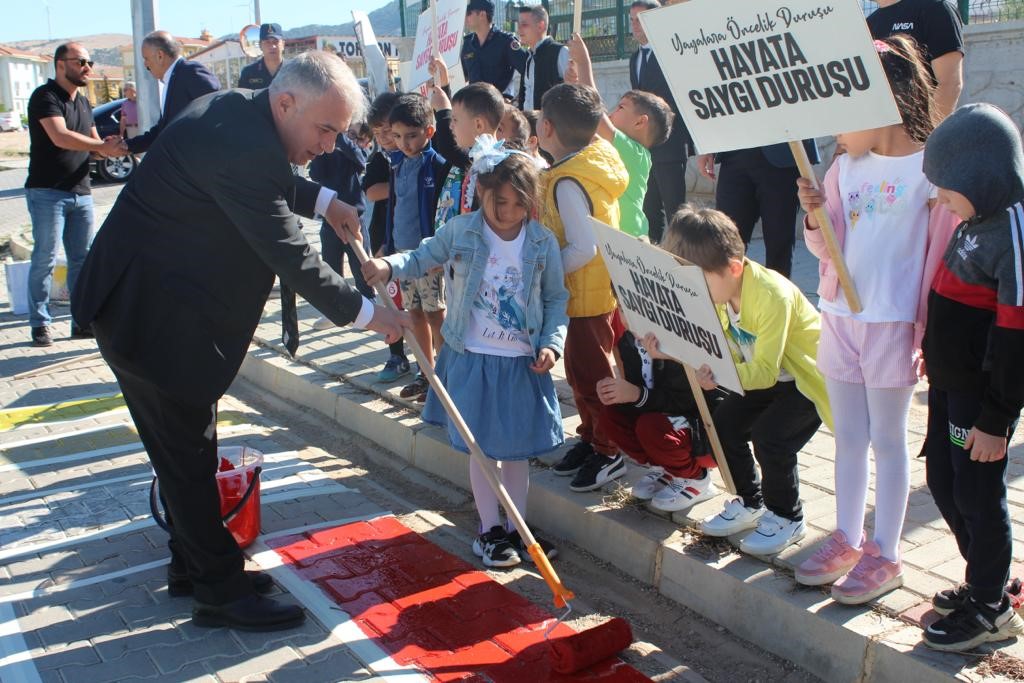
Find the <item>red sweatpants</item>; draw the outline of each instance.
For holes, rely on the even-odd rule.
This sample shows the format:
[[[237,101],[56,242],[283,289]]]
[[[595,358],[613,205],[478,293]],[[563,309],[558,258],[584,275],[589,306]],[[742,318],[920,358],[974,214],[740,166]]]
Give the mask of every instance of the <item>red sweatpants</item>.
[[[704,468],[693,456],[691,449],[691,433],[689,429],[675,430],[666,415],[662,413],[629,414],[612,406],[604,406],[600,418],[603,432],[637,463],[661,466],[674,477],[693,479],[702,477]]]
[[[618,451],[613,441],[604,434],[599,423],[602,405],[597,394],[596,383],[602,379],[613,376],[611,354],[613,343],[612,312],[604,315],[589,317],[574,317],[569,320],[563,358],[566,378],[573,391],[575,404],[582,421],[576,432],[584,442],[591,443],[596,451],[604,455],[615,455]]]

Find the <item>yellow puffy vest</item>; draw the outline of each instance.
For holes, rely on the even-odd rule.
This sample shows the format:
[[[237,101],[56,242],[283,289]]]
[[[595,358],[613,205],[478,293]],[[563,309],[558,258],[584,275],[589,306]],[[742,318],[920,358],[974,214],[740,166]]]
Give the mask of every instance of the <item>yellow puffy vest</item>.
[[[594,218],[618,230],[620,215],[618,200],[627,188],[629,176],[617,152],[609,142],[598,138],[574,156],[553,166],[542,177],[543,185],[541,222],[553,232],[562,248],[566,246],[565,231],[555,201],[555,187],[560,179],[569,178],[577,182],[588,196]],[[593,259],[580,269],[566,275],[566,286],[570,293],[567,309],[568,317],[588,317],[606,314],[614,310],[617,304],[612,290],[609,273],[599,252]]]

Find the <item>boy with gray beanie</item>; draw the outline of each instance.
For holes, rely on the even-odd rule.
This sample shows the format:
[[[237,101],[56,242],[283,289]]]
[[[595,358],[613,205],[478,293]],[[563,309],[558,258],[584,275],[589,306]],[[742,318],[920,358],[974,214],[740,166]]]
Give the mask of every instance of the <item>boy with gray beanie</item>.
[[[996,106],[975,103],[958,109],[934,130],[927,142],[923,161],[925,175],[938,189],[938,200],[961,218],[933,282],[928,301],[928,318],[922,347],[929,380],[929,417],[925,447],[928,486],[938,507],[954,535],[966,563],[965,583],[934,595],[934,610],[944,616],[924,630],[924,642],[935,649],[962,651],[1024,633],[1024,625],[1005,590],[1010,570],[1012,541],[1006,491],[1007,448],[1024,401],[1024,237],[1024,159],[1021,136],[1012,120]]]

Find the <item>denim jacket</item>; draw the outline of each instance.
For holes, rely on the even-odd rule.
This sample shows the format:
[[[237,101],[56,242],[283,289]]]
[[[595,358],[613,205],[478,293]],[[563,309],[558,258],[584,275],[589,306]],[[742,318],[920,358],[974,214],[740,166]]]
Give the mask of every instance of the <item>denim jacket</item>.
[[[450,287],[447,297],[448,312],[442,327],[442,334],[447,344],[460,354],[465,352],[465,338],[474,300],[480,287],[489,251],[483,232],[485,227],[481,210],[453,217],[431,237],[424,240],[416,250],[386,257],[395,277],[406,279],[421,277],[433,268],[444,264]],[[522,253],[524,283],[531,283],[526,291],[527,329],[535,354],[542,348],[550,348],[560,356],[563,350],[568,320],[566,312],[568,293],[565,287],[560,250],[554,235],[540,223],[530,220],[525,227],[526,233]]]

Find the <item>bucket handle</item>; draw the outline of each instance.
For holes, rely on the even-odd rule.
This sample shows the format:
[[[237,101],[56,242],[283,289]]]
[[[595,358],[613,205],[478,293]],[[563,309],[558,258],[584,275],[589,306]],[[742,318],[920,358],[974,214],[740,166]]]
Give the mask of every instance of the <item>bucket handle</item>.
[[[169,533],[173,532],[167,521],[166,516],[160,509],[159,500],[159,490],[157,477],[154,476],[151,482],[149,500],[151,514],[158,526]],[[225,525],[232,521],[247,503],[254,491],[263,468],[258,466],[253,469],[253,475],[245,492],[241,499],[227,514],[222,517],[222,521]]]

